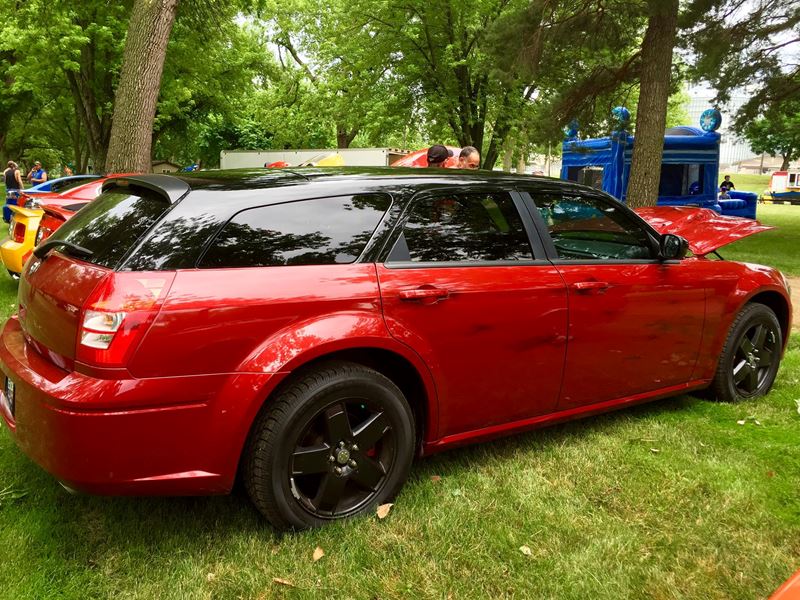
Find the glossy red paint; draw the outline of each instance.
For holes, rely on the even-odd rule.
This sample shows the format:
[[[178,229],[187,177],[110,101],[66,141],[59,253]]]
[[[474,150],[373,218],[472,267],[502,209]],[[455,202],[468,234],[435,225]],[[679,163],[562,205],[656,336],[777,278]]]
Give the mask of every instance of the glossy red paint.
[[[392,336],[415,350],[431,369],[440,397],[452,399],[439,405],[439,436],[445,436],[490,425],[518,420],[553,411],[557,405],[566,348],[567,324],[567,296],[563,281],[557,269],[551,265],[432,268],[377,268],[387,326]],[[421,298],[415,293],[436,291],[436,295]]]
[[[762,225],[757,221],[744,218],[720,215],[712,210],[704,208],[667,206],[652,207],[639,208],[635,211],[660,233],[670,233],[678,235],[686,239],[693,254],[700,256],[708,254],[723,246],[754,234],[775,228]]]
[[[425,395],[416,407],[424,421],[419,451],[424,454],[699,388],[709,383],[731,322],[744,303],[756,298],[784,307],[783,323],[791,323],[791,306],[783,277],[771,268],[694,257],[678,261],[629,263],[546,261],[506,264],[387,265],[370,263],[224,269],[183,269],[172,271],[153,297],[152,318],[137,321],[128,338],[130,354],[120,361],[88,360],[79,348],[85,310],[130,311],[131,279],[149,288],[167,272],[112,271],[53,251],[46,259],[28,261],[19,287],[19,315],[8,320],[0,337],[0,368],[16,385],[16,415],[0,410],[17,444],[36,462],[72,487],[102,494],[219,494],[231,488],[253,418],[283,380],[316,359],[354,351],[394,356],[418,374]]]
[[[782,586],[771,595],[769,600],[800,600],[800,571],[797,571],[794,575],[787,580]]]
[[[426,148],[411,153],[395,161],[391,166],[396,167],[405,167],[424,168],[428,167],[427,154],[428,149]],[[446,159],[444,163],[444,168],[458,168],[458,158],[461,148],[450,146],[445,146],[452,152],[452,156]]]

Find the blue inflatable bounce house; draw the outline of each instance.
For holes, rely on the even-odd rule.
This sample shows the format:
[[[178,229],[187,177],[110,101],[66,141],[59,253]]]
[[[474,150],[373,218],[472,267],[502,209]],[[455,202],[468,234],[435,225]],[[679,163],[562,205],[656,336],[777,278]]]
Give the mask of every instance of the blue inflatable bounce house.
[[[717,131],[721,123],[721,115],[717,109],[709,109],[702,114],[700,121],[701,128],[685,126],[669,128],[665,133],[663,157],[657,205],[698,206],[711,209],[721,214],[756,219],[757,194],[733,191],[721,194],[718,187],[719,171],[720,135]],[[625,107],[617,107],[612,111],[613,131],[609,137],[580,140],[578,122],[574,121],[566,128],[562,151],[562,165],[561,178],[598,188],[625,202],[635,137],[627,133],[626,129],[630,121],[630,113]]]

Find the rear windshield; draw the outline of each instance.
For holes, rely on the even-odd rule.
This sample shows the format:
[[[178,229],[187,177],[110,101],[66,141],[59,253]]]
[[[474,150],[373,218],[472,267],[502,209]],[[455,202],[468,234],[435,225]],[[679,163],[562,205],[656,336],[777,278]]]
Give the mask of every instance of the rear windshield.
[[[87,261],[104,267],[114,269],[137,242],[166,211],[170,205],[163,197],[143,189],[132,188],[125,190],[117,189],[104,193],[77,213],[51,236],[50,240],[64,240],[90,250],[93,254]]]

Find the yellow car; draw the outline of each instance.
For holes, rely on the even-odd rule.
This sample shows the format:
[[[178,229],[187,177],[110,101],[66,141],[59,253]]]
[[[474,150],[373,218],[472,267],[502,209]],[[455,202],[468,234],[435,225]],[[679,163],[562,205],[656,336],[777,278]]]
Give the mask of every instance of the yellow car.
[[[19,199],[25,206],[6,205],[11,212],[11,220],[9,226],[9,237],[0,246],[0,258],[11,276],[16,278],[22,270],[26,257],[34,248],[38,242],[37,235],[44,212],[38,205],[49,205],[61,207],[69,211],[77,211],[81,207],[98,196],[102,190],[102,184],[107,178],[102,176],[87,183],[80,183],[76,186],[56,193],[41,194],[34,197],[26,196],[24,190]]]
[[[35,247],[37,231],[44,211],[38,208],[26,208],[12,205],[8,207],[12,212],[9,227],[9,237],[0,246],[0,258],[11,276],[16,278],[22,270],[25,256]]]

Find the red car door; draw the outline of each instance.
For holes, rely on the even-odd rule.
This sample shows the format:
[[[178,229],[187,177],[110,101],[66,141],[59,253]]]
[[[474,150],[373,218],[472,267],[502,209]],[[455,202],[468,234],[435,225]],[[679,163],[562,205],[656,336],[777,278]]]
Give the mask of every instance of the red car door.
[[[385,263],[377,266],[385,319],[391,334],[417,351],[429,366],[436,382],[438,398],[438,436],[445,437],[554,411],[559,396],[565,352],[567,319],[566,288],[556,268],[545,260],[535,260],[528,235],[536,235],[532,222],[518,196],[505,192],[461,192],[445,191],[428,193],[414,199],[403,217],[402,229]]]
[[[682,385],[690,382],[697,361],[705,317],[706,288],[698,261],[659,261],[653,238],[643,223],[624,208],[601,196],[553,194],[531,194],[541,219],[540,225],[550,236],[545,241],[547,249],[565,281],[569,299],[569,337],[564,381],[559,409],[567,409]]]

